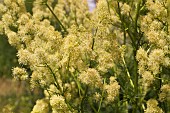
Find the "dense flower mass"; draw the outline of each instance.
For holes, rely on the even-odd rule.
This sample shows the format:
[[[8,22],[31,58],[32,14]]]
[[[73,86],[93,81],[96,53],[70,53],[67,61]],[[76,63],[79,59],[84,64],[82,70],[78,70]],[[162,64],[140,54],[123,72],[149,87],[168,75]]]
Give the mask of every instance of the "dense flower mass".
[[[38,100],[37,99],[36,104],[33,109],[31,113],[45,113],[49,112],[49,110],[48,101],[45,99],[40,99],[42,100]]]
[[[52,107],[53,113],[57,113],[66,112],[70,113],[70,112],[68,108],[66,102],[65,104],[65,99],[61,96],[53,95],[50,100],[50,104]]]
[[[13,75],[16,79],[28,81],[32,89],[39,87],[43,90],[44,94],[43,98],[36,101],[36,105],[32,108],[32,113],[46,113],[50,112],[55,113],[118,113],[132,111],[135,113],[157,113],[170,112],[169,86],[170,74],[169,68],[170,66],[170,45],[169,8],[170,4],[168,0],[139,0],[135,1],[131,0],[98,0],[95,11],[88,11],[87,0],[11,0],[5,0],[0,6],[0,34],[6,35],[9,43],[17,49],[17,53],[18,61],[22,68],[17,67],[13,69]],[[27,9],[31,6],[31,10]]]
[[[13,75],[15,79],[27,80],[28,78],[28,73],[27,73],[25,68],[21,68],[17,67],[13,69]]]
[[[104,86],[104,90],[106,90],[107,94],[107,101],[110,102],[114,101],[117,96],[118,96],[120,87],[116,81],[114,77],[110,77],[110,83]]]
[[[98,72],[94,69],[90,69],[92,68],[88,69],[86,72],[82,72],[79,77],[79,78],[81,82],[86,84],[92,86],[100,88],[102,85],[102,81],[101,77]]]
[[[151,99],[147,101],[147,110],[146,108],[145,113],[163,113],[162,109],[161,109],[157,106],[158,104],[159,103],[155,100],[153,99]]]

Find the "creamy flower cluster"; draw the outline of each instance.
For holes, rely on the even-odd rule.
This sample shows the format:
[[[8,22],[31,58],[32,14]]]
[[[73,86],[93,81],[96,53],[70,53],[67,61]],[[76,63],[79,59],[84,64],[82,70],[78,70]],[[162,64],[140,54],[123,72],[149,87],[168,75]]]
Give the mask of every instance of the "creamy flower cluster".
[[[32,112],[30,113],[48,113],[49,111],[49,104],[47,99],[40,99],[42,100],[38,100],[37,99],[36,104],[33,108]]]
[[[145,113],[163,113],[162,109],[158,107],[158,103],[157,100],[153,99],[149,99],[147,102],[147,110],[146,108]]]
[[[167,26],[165,26],[165,23],[167,23],[167,20],[164,18],[167,18],[168,14],[168,9],[166,8],[167,4],[165,1],[156,0],[154,3],[152,0],[148,0],[146,3],[146,5],[149,11],[150,11],[147,15],[142,18],[141,27],[143,28],[141,28],[145,34],[146,37],[149,42],[149,48],[141,48],[139,49],[136,57],[139,62],[139,75],[140,73],[143,77],[143,79],[151,79],[148,81],[153,81],[153,76],[155,76],[161,73],[161,68],[163,67],[161,66],[166,67],[170,65],[170,60],[168,56],[169,52],[170,44]]]
[[[116,77],[110,77],[110,83],[105,85],[104,87],[104,91],[105,90],[107,94],[107,98],[108,102],[113,102],[118,95],[119,93],[120,86],[117,82],[115,78]]]
[[[8,42],[18,50],[17,54],[19,63],[22,65],[26,65],[31,71],[29,78],[26,69],[17,67],[13,69],[13,73],[14,77],[29,81],[32,89],[38,86],[44,89],[45,98],[37,101],[31,113],[47,113],[51,109],[53,113],[72,112],[78,112],[82,106],[87,94],[95,94],[99,91],[101,95],[104,89],[108,94],[101,97],[101,99],[105,97],[109,99],[105,101],[112,101],[118,96],[120,87],[115,79],[111,80],[109,84],[105,86],[104,79],[102,78],[108,78],[103,75],[110,69],[114,68],[120,56],[119,53],[119,49],[115,34],[113,32],[110,21],[115,23],[119,21],[113,10],[109,12],[106,0],[99,1],[98,6],[93,15],[90,14],[85,1],[79,0],[57,0],[57,4],[55,0],[34,0],[33,5],[32,14],[26,11],[24,1],[20,0],[4,0],[4,4],[0,6],[1,7],[0,12],[2,16],[0,23],[3,26],[0,29],[1,33],[7,35]],[[65,30],[66,28],[68,33],[62,34]],[[85,87],[91,87],[86,91]],[[57,29],[59,25],[61,29]]]
[[[137,52],[136,58],[138,62],[138,71],[142,78],[142,83],[144,87],[143,88],[145,93],[148,92],[151,87],[155,87],[155,83],[159,81],[161,81],[160,85],[161,89],[160,87],[159,101],[164,101],[164,99],[169,98],[167,89],[166,91],[168,85],[166,80],[166,76],[170,76],[162,70],[167,69],[169,69],[170,63],[170,59],[169,55],[170,51],[170,45],[169,26],[169,22],[168,18],[169,14],[169,4],[167,0],[147,0],[146,3],[146,7],[148,11],[148,12],[145,16],[141,17],[141,30],[143,31],[145,40],[147,44],[147,45],[144,44]],[[152,99],[147,102],[147,106],[146,113],[162,113],[163,111],[159,108],[157,107],[158,103],[157,100]]]

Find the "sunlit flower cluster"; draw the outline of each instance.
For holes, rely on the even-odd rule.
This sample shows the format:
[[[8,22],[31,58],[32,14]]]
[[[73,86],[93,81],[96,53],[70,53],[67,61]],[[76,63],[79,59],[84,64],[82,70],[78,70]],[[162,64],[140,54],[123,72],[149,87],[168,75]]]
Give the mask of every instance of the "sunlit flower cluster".
[[[13,67],[13,75],[16,79],[28,81],[32,89],[39,87],[43,89],[44,97],[36,101],[36,104],[33,108],[31,113],[77,113],[96,112],[94,113],[105,112],[114,112],[119,113],[122,109],[125,111],[132,109],[134,113],[139,112],[138,108],[145,113],[163,113],[163,110],[158,103],[169,101],[169,88],[168,81],[165,79],[169,77],[170,57],[170,30],[168,16],[169,16],[168,1],[164,0],[146,0],[140,1],[98,0],[96,8],[93,12],[88,11],[88,6],[86,0],[37,0],[30,2],[33,6],[31,11],[27,11],[27,0],[4,0],[3,4],[0,4],[0,34],[6,35],[9,43],[17,49],[17,55],[19,64],[26,68]],[[153,99],[158,96],[159,100]],[[147,99],[146,95],[149,95]]]
[[[54,95],[50,98],[50,104],[52,107],[52,113],[60,113],[64,112],[71,113],[69,110],[69,109],[66,103],[65,104],[65,100],[62,96]]]
[[[138,50],[136,58],[138,60],[139,64],[138,70],[140,75],[142,76],[142,80],[145,87],[145,92],[150,91],[147,87],[151,86],[152,88],[155,85],[153,81],[160,79],[162,87],[162,90],[159,95],[159,101],[164,101],[165,98],[168,98],[168,91],[166,90],[167,82],[163,81],[167,78],[164,77],[169,75],[162,71],[166,68],[169,68],[170,64],[169,55],[170,42],[169,33],[169,29],[168,25],[169,23],[168,19],[169,11],[167,7],[169,7],[168,5],[168,1],[164,0],[147,0],[146,2],[146,6],[149,11],[146,15],[142,17],[141,25],[141,29],[144,33],[145,37],[148,42],[148,47],[144,46]],[[158,103],[156,100],[150,99],[147,103],[147,108],[145,112],[148,113],[152,112],[153,113],[159,113],[164,112],[159,108],[157,107]]]
[[[108,102],[113,102],[118,95],[119,93],[120,86],[116,81],[114,77],[110,77],[110,83],[105,85],[104,88],[104,89],[107,93],[107,98]]]
[[[157,100],[153,99],[151,99],[147,101],[147,110],[146,108],[145,113],[163,113],[162,109],[158,107],[158,104]]]
[[[81,73],[79,77],[79,78],[82,82],[83,83],[87,84],[88,85],[100,88],[102,85],[102,79],[98,72],[96,71],[98,70],[93,69],[89,69],[86,71]]]
[[[13,69],[13,75],[15,79],[27,80],[28,78],[28,73],[27,73],[25,68],[21,68],[17,67]]]
[[[45,113],[49,112],[49,104],[47,100],[45,99],[40,99],[42,100],[38,100],[37,99],[36,104],[33,109],[31,113]]]
[[[33,5],[32,13],[27,12],[23,1],[19,0],[5,0],[1,10],[2,15],[2,19],[1,23],[3,24],[1,31],[5,30],[5,34],[7,35],[9,43],[13,46],[17,48],[18,52],[17,51],[18,60],[21,65],[27,65],[31,71],[29,79],[25,69],[19,68],[13,68],[13,74],[14,76],[23,80],[28,79],[30,82],[32,88],[38,86],[44,89],[44,94],[46,95],[46,99],[50,98],[49,102],[53,113],[74,111],[75,107],[68,105],[71,103],[76,106],[79,106],[80,102],[83,101],[82,96],[78,97],[78,95],[87,95],[83,89],[86,85],[93,88],[102,90],[103,86],[103,79],[102,75],[115,66],[116,61],[119,56],[119,50],[115,35],[112,35],[111,24],[110,25],[111,20],[118,21],[113,10],[110,12],[114,15],[110,15],[108,10],[106,1],[103,0],[99,2],[98,8],[96,10],[96,15],[90,17],[86,1],[66,0],[67,1],[59,0],[57,3],[52,0],[34,0]],[[114,97],[118,95],[119,86],[115,79],[114,82],[106,85],[105,89],[108,94],[108,100],[114,100]],[[49,107],[45,100],[37,100],[32,112],[47,112]],[[111,87],[116,87],[113,92]],[[93,91],[87,91],[91,93],[97,93]],[[44,106],[40,109],[38,109],[40,105]]]
[[[147,53],[144,49],[143,52],[144,54],[145,52],[145,59],[147,60],[143,60],[142,53],[141,49],[139,50],[138,51],[137,58],[139,61],[140,66],[139,67],[139,73],[143,74],[141,72],[141,71],[148,70],[150,71],[155,75],[159,74],[161,71],[161,66],[168,66],[169,64],[169,57],[165,56],[168,54],[169,54],[169,36],[166,30],[166,29],[163,28],[165,20],[162,19],[167,17],[167,10],[165,6],[163,6],[163,4],[167,3],[162,1],[156,0],[154,3],[152,0],[148,0],[146,4],[147,4],[147,7],[150,11],[147,15],[143,17],[142,28],[149,42],[150,48],[148,48]],[[160,18],[160,20],[158,19],[156,18]],[[165,13],[162,12],[165,11]],[[158,11],[159,8],[159,13]],[[161,15],[164,14],[166,15]],[[141,58],[138,57],[140,56]],[[146,25],[147,23],[147,27]],[[144,68],[145,66],[145,70]]]
[[[166,84],[162,86],[161,89],[161,93],[159,95],[159,100],[162,102],[167,100],[168,102],[170,99],[170,85],[168,84]]]

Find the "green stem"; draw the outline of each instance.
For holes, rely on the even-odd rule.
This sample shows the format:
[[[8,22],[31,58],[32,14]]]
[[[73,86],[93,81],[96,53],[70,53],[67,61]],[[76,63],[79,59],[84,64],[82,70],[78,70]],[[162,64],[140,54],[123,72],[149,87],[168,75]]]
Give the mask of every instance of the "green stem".
[[[88,85],[85,90],[85,92],[81,102],[81,113],[84,113],[84,104],[85,100],[87,97],[88,89]]]
[[[131,76],[127,67],[124,56],[122,55],[123,64],[124,64],[127,74],[128,77],[131,85],[134,89],[134,84],[131,78]]]
[[[59,24],[62,29],[63,29],[66,34],[68,34],[68,32],[61,22],[58,18],[54,13],[50,6],[46,3],[45,4],[50,11],[53,15]]]
[[[104,95],[104,89],[102,92],[102,95],[99,105],[97,112],[98,113],[100,112],[101,106],[103,101]],[[105,77],[104,81],[104,85],[105,85],[106,79]]]
[[[167,9],[167,20],[170,20],[170,7],[165,8]],[[168,27],[169,29],[170,21],[167,21],[167,32],[169,35]],[[167,4],[167,6],[170,6],[170,1],[168,1]]]
[[[124,17],[121,13],[120,3],[118,1],[117,3],[118,11],[118,15],[121,21],[121,26],[123,30],[124,36],[123,44],[125,45],[126,43],[126,32],[127,32],[132,42],[133,45],[134,43],[134,38],[129,31],[129,28],[126,28],[126,24],[124,20]]]
[[[123,44],[126,45],[126,30],[124,26],[123,27],[124,39]]]
[[[59,90],[62,95],[63,93],[63,91],[60,85],[59,86],[59,82],[58,82],[55,74],[51,68],[48,64],[45,64],[46,66],[50,71],[54,79],[55,83],[54,84]]]
[[[135,78],[134,87],[135,85],[134,89],[135,87],[135,104],[133,113],[137,113],[138,109],[138,97],[137,98],[136,96],[138,96],[138,78],[137,67],[137,62],[135,58],[134,59],[134,74]]]
[[[82,88],[80,83],[75,76],[71,73],[72,76],[77,85],[79,92],[80,98],[81,96],[81,91],[84,95],[84,91],[83,88]]]
[[[138,25],[137,24],[140,13],[140,11],[141,5],[140,7],[141,3],[141,0],[138,0],[136,11],[135,16],[134,23],[135,21],[134,25],[135,33],[134,32],[135,36],[134,41],[135,42],[135,46],[133,47],[134,49],[133,48],[134,63],[134,71],[135,83],[134,81],[135,88],[134,86],[135,90],[134,88],[135,92],[135,103],[133,111],[133,113],[137,113],[138,111],[138,104],[139,100],[138,95],[139,92],[138,89],[139,91],[138,87],[139,89],[138,82],[138,78],[139,80],[138,75],[137,69],[138,71],[137,66],[138,68],[138,63],[136,59],[136,53],[138,48],[138,44],[136,44],[138,37],[137,39],[138,29]]]
[[[137,25],[138,19],[140,14],[140,10],[141,6],[140,8],[141,0],[138,0],[136,11],[135,16],[135,20],[134,18],[135,22],[134,20],[135,24],[134,22],[135,30],[136,34],[137,32],[137,28],[138,30]]]
[[[95,29],[94,35],[93,33],[92,45],[91,49],[94,50],[95,37],[97,35],[98,27]]]
[[[95,37],[97,33],[98,29],[98,27],[97,27],[94,32],[92,39],[92,47],[91,45],[92,52],[94,49],[95,41]],[[90,63],[89,68],[90,68],[94,67],[92,65],[92,60],[90,58]]]
[[[77,11],[75,7],[74,15],[75,17],[74,18],[77,26],[78,26],[77,17]]]
[[[110,1],[106,0],[108,8],[108,11],[110,15],[111,15],[109,2]]]
[[[89,104],[92,109],[93,109],[94,113],[98,113],[95,107],[94,107],[92,102],[91,99],[88,99]]]

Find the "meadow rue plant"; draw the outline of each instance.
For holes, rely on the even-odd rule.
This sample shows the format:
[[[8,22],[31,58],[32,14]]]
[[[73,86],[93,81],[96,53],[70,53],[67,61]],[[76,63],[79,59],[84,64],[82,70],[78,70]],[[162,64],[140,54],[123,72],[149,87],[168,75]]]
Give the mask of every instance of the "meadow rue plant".
[[[130,0],[126,1],[122,0],[99,0],[96,5],[96,9],[91,13],[88,9],[87,1],[83,0],[36,0],[32,2],[28,0],[5,0],[0,6],[0,25],[2,25],[0,28],[1,33],[7,36],[8,42],[18,50],[17,55],[21,68],[17,67],[13,69],[13,74],[15,78],[29,82],[32,89],[39,87],[44,91],[44,97],[38,100],[32,110],[32,113],[83,113],[124,113],[128,112],[139,113],[165,113],[170,112],[169,87],[170,73],[169,69],[170,65],[170,56],[169,15],[169,0],[140,0],[134,1]],[[28,11],[26,5],[33,4],[32,12]]]

